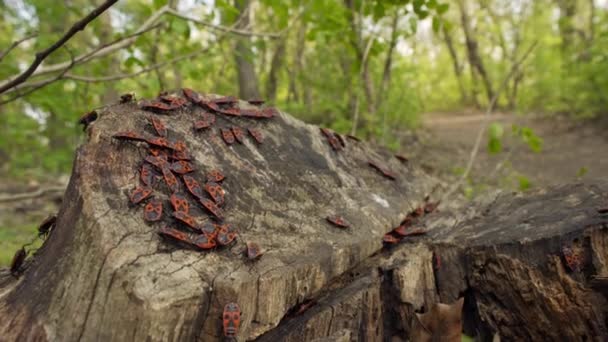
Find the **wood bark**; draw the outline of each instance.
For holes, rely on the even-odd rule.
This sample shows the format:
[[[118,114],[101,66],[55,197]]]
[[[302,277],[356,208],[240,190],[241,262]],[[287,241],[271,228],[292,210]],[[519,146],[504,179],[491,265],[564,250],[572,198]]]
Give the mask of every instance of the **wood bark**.
[[[463,71],[463,67],[458,57],[458,55],[454,46],[453,40],[450,33],[447,28],[446,25],[442,25],[442,35],[444,42],[445,42],[452,61],[453,69],[458,83],[458,87],[460,94],[462,103],[468,103],[468,97],[465,89],[462,72]]]
[[[258,77],[254,65],[253,54],[251,50],[251,38],[247,36],[236,38],[236,44],[234,53],[238,77],[239,91],[239,96],[244,99],[260,98],[261,97],[258,84]],[[236,7],[240,12],[241,14],[239,23],[236,28],[239,29],[244,29],[248,27],[250,23],[250,12],[248,8],[250,5],[250,0],[236,0],[235,3]]]
[[[608,336],[606,324],[606,295],[602,281],[608,276],[608,216],[599,214],[596,209],[607,204],[608,182],[560,187],[527,196],[499,194],[460,209],[425,215],[415,225],[428,231],[426,236],[407,238],[398,245],[382,247],[383,235],[397,226],[437,184],[413,163],[403,164],[386,151],[347,138],[345,149],[335,152],[317,127],[307,125],[283,113],[266,122],[250,122],[243,118],[220,116],[212,129],[194,134],[191,123],[202,111],[191,105],[165,117],[140,110],[135,102],[102,107],[98,119],[87,128],[88,141],[77,151],[72,175],[55,227],[38,252],[27,260],[18,279],[0,269],[0,336],[7,341],[51,340],[56,341],[126,340],[173,341],[222,341],[221,315],[225,303],[238,302],[242,311],[238,341],[381,341],[391,338],[407,339],[413,333],[413,318],[440,303],[451,303],[464,296],[464,331],[489,336],[497,331],[504,340],[605,340]],[[166,121],[170,139],[183,139],[192,155],[195,177],[217,167],[225,172],[226,220],[239,230],[238,242],[230,247],[205,252],[184,248],[159,238],[157,231],[162,224],[145,224],[140,207],[128,205],[128,194],[138,182],[138,171],[147,147],[139,143],[118,142],[110,137],[119,130],[152,131],[147,122],[151,115]],[[267,138],[260,146],[247,139],[243,145],[226,145],[217,135],[217,127],[256,126]],[[267,251],[258,262],[245,261],[243,254],[245,241],[256,241]],[[352,226],[342,230],[327,224],[326,215],[342,214]],[[366,164],[372,159],[398,175],[395,181],[388,180]],[[564,262],[564,246],[580,255],[576,270]],[[154,195],[163,200],[166,196],[161,187]]]

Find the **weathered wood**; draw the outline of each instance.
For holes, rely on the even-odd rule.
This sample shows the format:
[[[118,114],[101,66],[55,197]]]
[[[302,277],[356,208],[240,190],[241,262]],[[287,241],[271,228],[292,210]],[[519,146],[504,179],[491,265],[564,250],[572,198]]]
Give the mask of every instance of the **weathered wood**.
[[[489,338],[497,331],[504,340],[603,340],[607,339],[605,281],[608,276],[608,217],[595,209],[607,205],[608,183],[566,186],[525,196],[501,193],[461,209],[431,214],[416,225],[429,231],[426,236],[410,237],[395,247],[382,249],[382,236],[397,225],[435,185],[435,181],[416,168],[415,161],[405,164],[364,143],[347,140],[346,149],[335,152],[317,127],[306,125],[283,113],[271,120],[260,122],[222,115],[211,129],[195,133],[191,125],[198,109],[187,107],[168,117],[140,111],[134,102],[103,108],[98,119],[88,129],[89,141],[78,150],[71,179],[55,228],[35,257],[27,261],[23,276],[17,279],[0,270],[0,334],[3,340],[160,340],[188,340],[217,341],[222,339],[221,313],[225,303],[237,302],[243,311],[238,340],[281,341],[402,341],[412,337],[416,315],[464,297],[464,331]],[[225,172],[226,218],[240,231],[237,243],[231,247],[204,252],[179,247],[156,236],[161,224],[145,224],[141,207],[128,206],[128,194],[137,183],[139,163],[145,154],[143,145],[112,140],[111,135],[117,131],[146,129],[147,116],[161,117],[167,124],[170,138],[184,139],[194,158],[195,178],[216,167]],[[216,129],[235,125],[263,130],[266,140],[260,145],[250,140],[228,146],[217,135]],[[246,261],[243,253],[247,240],[256,242],[266,251],[259,261]],[[564,263],[563,246],[580,251],[580,267],[573,271]],[[367,165],[368,160],[378,161],[398,175],[392,182]],[[341,214],[352,226],[343,230],[326,222],[327,215]],[[168,195],[157,190],[158,199]]]

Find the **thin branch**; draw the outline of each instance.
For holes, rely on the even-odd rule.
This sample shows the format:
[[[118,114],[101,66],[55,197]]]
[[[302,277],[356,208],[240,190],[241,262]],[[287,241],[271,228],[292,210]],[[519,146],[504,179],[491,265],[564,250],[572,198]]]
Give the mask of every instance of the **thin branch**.
[[[441,198],[441,203],[445,203],[447,198],[453,194],[464,182],[468,176],[472,168],[480,147],[483,136],[488,125],[490,116],[493,111],[499,96],[511,78],[519,69],[519,68],[537,45],[537,41],[535,41],[524,53],[519,60],[515,61],[509,72],[503,80],[500,86],[494,94],[489,104],[488,105],[482,125],[478,132],[474,146],[470,153],[470,157],[464,172],[461,176],[459,180],[455,182],[452,186]]]
[[[22,43],[33,38],[37,36],[37,33],[33,33],[12,43],[7,49],[1,52],[0,53],[0,61],[9,53],[15,48]]]
[[[36,53],[34,61],[25,71],[8,83],[0,86],[0,94],[13,87],[24,82],[31,76],[46,57],[62,46],[77,33],[83,30],[87,25],[89,23],[100,15],[119,0],[108,0],[95,9],[84,18],[73,25],[63,37],[46,49],[40,52]],[[73,64],[73,60],[72,58],[71,64]]]
[[[13,195],[6,195],[0,196],[0,203],[7,202],[11,202],[15,201],[24,200],[40,197],[50,193],[60,193],[65,192],[66,186],[52,186],[54,187],[42,188],[32,192],[15,194]]]
[[[280,33],[252,32],[253,31],[243,30],[232,27],[228,27],[214,24],[194,18],[188,16],[184,14],[180,13],[173,9],[170,8],[166,10],[166,13],[182,19],[196,23],[200,25],[208,27],[212,29],[224,32],[231,33],[238,35],[245,36],[253,36],[273,38],[274,39],[279,38],[283,35]]]

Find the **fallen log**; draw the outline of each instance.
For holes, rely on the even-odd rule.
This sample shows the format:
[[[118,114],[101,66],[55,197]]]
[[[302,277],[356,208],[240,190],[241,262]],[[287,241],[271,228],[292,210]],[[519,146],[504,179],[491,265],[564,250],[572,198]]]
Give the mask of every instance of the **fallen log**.
[[[226,321],[221,315],[227,303],[236,303],[240,309],[237,339],[267,341],[321,341],[406,339],[412,335],[416,313],[428,312],[437,303],[451,303],[464,295],[464,326],[467,333],[489,336],[497,332],[505,339],[534,339],[540,336],[606,338],[605,296],[590,283],[607,276],[605,243],[606,217],[594,210],[604,202],[608,184],[564,187],[529,197],[502,195],[458,212],[432,213],[414,222],[428,234],[405,237],[394,245],[383,244],[384,235],[399,226],[408,214],[414,213],[437,182],[415,167],[415,161],[403,163],[386,151],[352,140],[328,139],[328,133],[279,112],[266,111],[263,117],[256,118],[256,107],[242,102],[238,105],[247,111],[248,117],[234,115],[238,112],[200,103],[200,98],[191,96],[195,103],[183,104],[171,97],[172,106],[147,103],[148,108],[160,108],[158,114],[143,110],[134,102],[105,107],[87,129],[88,141],[78,149],[73,171],[55,227],[39,251],[26,262],[18,279],[0,270],[0,336],[7,340],[181,340],[223,341]],[[168,172],[159,159],[145,159],[155,149],[171,154],[185,151],[176,147],[182,141],[191,158],[189,175],[203,184],[212,170],[221,170],[226,179],[218,181],[221,189],[205,195],[179,180],[186,164],[172,165]],[[201,235],[187,227],[171,193],[181,189],[190,202],[187,212],[195,219],[233,227],[236,240],[221,247],[219,236],[208,240],[201,251]],[[210,201],[226,200],[221,209],[223,221],[199,204],[195,193]],[[161,222],[145,222],[153,217],[143,211],[154,199],[163,203]],[[152,201],[132,192],[145,179],[152,183]],[[564,250],[585,256],[577,267],[565,266]],[[256,129],[265,139],[243,139],[234,128]],[[255,242],[263,252],[251,260],[245,256],[246,242]],[[143,159],[162,165],[149,177],[142,177]],[[157,123],[150,125],[151,116],[165,124],[168,142],[151,137],[163,131]],[[147,137],[124,141],[111,136],[128,131]],[[206,118],[206,128],[194,130],[194,121]],[[192,227],[204,231],[207,226],[197,220]],[[442,332],[423,327],[429,335],[441,336]],[[178,178],[178,185],[169,186],[171,177]],[[218,117],[212,123],[207,111]],[[554,319],[560,325],[548,327]],[[216,247],[206,250],[212,240]]]

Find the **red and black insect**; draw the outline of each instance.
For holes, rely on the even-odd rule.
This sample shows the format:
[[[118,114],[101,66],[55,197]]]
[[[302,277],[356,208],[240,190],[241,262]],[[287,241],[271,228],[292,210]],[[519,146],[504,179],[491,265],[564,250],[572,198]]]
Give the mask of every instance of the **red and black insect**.
[[[171,149],[176,150],[175,145],[166,139],[167,138],[161,137],[158,137],[154,138],[144,139],[150,145],[163,148],[167,148]]]
[[[202,206],[216,218],[221,221],[224,219],[223,211],[212,201],[207,199],[200,199],[200,202]]]
[[[400,242],[400,239],[389,233],[388,233],[383,236],[383,242],[386,244],[396,244]]]
[[[334,135],[337,139],[342,147],[343,148],[347,147],[346,146],[346,143],[344,139],[341,134],[334,132]]]
[[[159,235],[172,238],[181,242],[184,242],[190,244],[191,242],[191,238],[189,234],[180,230],[167,226],[165,226],[158,231]]]
[[[56,223],[57,217],[56,215],[51,214],[46,218],[42,221],[38,227],[38,235],[41,236],[45,236],[49,234],[49,233],[54,227]]]
[[[118,140],[143,141],[147,141],[147,139],[143,136],[135,132],[131,131],[122,131],[124,132],[119,132],[113,135],[112,137]]]
[[[426,202],[423,208],[425,213],[431,213],[436,210],[438,206],[441,203],[439,201],[435,202]]]
[[[401,225],[391,231],[395,234],[403,237],[408,235],[407,227],[403,225]]]
[[[188,191],[194,196],[199,199],[201,199],[204,197],[203,190],[201,186],[197,180],[192,177],[187,175],[183,175],[182,177]]]
[[[211,239],[215,239],[218,233],[219,227],[215,224],[214,224],[209,221],[205,221],[201,226],[200,224],[200,231]]]
[[[125,93],[127,94],[122,94],[120,97],[120,103],[125,103],[132,102],[135,98],[134,94],[132,93]]]
[[[154,172],[149,164],[145,163],[143,163],[140,172],[140,179],[144,185],[148,186],[152,186],[154,182],[155,178],[155,176]]]
[[[343,217],[335,215],[336,216],[328,216],[326,219],[327,221],[336,226],[340,228],[346,228],[350,227],[350,223],[346,221]]]
[[[189,227],[190,228],[196,230],[200,230],[197,226],[196,222],[193,217],[188,214],[184,212],[178,211],[172,212],[172,216]]]
[[[157,199],[156,199],[147,203],[145,207],[144,208],[144,220],[151,222],[155,222],[161,220],[163,211],[163,205],[161,200]]]
[[[161,169],[165,183],[172,193],[178,192],[179,190],[179,185],[177,179],[170,169],[167,165],[166,165],[161,168]]]
[[[244,117],[253,118],[262,118],[262,115],[260,110],[254,109],[241,109],[240,111],[240,115]]]
[[[218,170],[212,170],[207,173],[206,178],[208,182],[213,182],[217,183],[222,182],[225,178],[225,176]]]
[[[176,212],[181,212],[187,214],[189,214],[190,206],[188,201],[185,195],[181,193],[173,193],[170,197],[170,201],[172,206]]]
[[[171,143],[172,147],[173,150],[178,151],[186,151],[187,147],[185,142],[181,140],[174,141],[176,142]]]
[[[174,172],[181,175],[189,173],[193,171],[194,171],[194,167],[189,162],[182,160],[178,160],[170,165],[170,169]]]
[[[209,109],[215,112],[219,112],[221,110],[218,104],[212,101],[201,101],[200,103]]]
[[[13,257],[13,258],[10,265],[10,274],[16,277],[19,275],[21,267],[27,256],[27,253],[24,247],[20,248],[22,249],[17,250]]]
[[[153,100],[149,100],[151,101],[143,101],[140,103],[140,107],[145,110],[147,110],[155,112],[163,112],[170,111],[178,108],[170,104],[159,101]]]
[[[400,225],[405,227],[406,228],[407,228],[412,225],[413,221],[413,216],[412,218],[411,214],[408,214],[402,221]]]
[[[261,110],[261,116],[264,118],[272,118],[277,115],[278,115],[278,111],[276,108],[272,107],[268,107]]]
[[[241,317],[241,311],[239,305],[236,303],[229,303],[225,305],[223,312],[223,326],[224,336],[234,338],[238,333]]]
[[[252,105],[259,106],[264,104],[265,102],[265,100],[261,99],[250,99],[246,101]]]
[[[204,185],[204,189],[218,206],[222,206],[225,202],[225,192],[221,186],[217,183],[213,182],[208,182]]]
[[[425,212],[425,211],[423,206],[418,206],[418,207],[414,209],[411,213],[412,217],[420,217],[424,216]]]
[[[234,143],[235,142],[235,138],[231,130],[229,129],[222,128],[220,129],[221,135],[226,144],[230,145]]]
[[[200,235],[193,236],[191,242],[192,244],[201,249],[206,250],[215,248],[217,244],[215,240],[209,236],[208,236],[204,234],[198,234]]]
[[[232,132],[236,141],[243,145],[244,141],[244,131],[239,127],[234,126],[230,129],[232,129]]]
[[[168,168],[169,164],[166,159],[160,156],[155,156],[151,155],[145,157],[144,160],[148,163],[162,170],[164,168]]]
[[[254,139],[258,144],[262,144],[264,140],[264,137],[260,131],[254,128],[248,128],[248,131],[249,133]]]
[[[187,99],[193,103],[198,104],[202,101],[202,96],[197,92],[191,89],[187,88],[183,88],[182,90],[184,95]]]
[[[314,299],[306,299],[298,306],[294,313],[295,316],[301,315],[317,303]]]
[[[400,161],[404,163],[408,162],[409,160],[408,158],[403,155],[395,154],[394,156]]]
[[[241,113],[239,108],[233,107],[235,108],[231,108],[219,109],[219,112],[225,115],[234,116],[241,116]]]
[[[171,159],[176,160],[181,160],[188,161],[192,159],[191,155],[185,150],[181,150],[183,151],[173,151],[172,156],[171,154]]]
[[[358,142],[362,141],[357,137],[353,135],[347,134],[346,137],[350,139],[354,140]]]
[[[149,151],[152,156],[164,158],[162,159],[167,160],[169,156],[169,152],[165,149],[154,147],[149,147]]]
[[[582,261],[582,257],[577,248],[573,248],[569,246],[562,246],[562,254],[566,263],[566,264],[571,271],[576,272],[580,271],[582,267],[583,262]]]
[[[161,137],[166,137],[167,135],[167,130],[165,125],[162,120],[158,119],[159,118],[150,117],[149,119],[157,134]]]
[[[237,103],[238,103],[238,99],[236,97],[232,96],[226,96],[222,97],[210,100],[210,102],[212,102],[218,105],[233,105]]]
[[[187,103],[187,100],[181,97],[174,95],[160,95],[159,98],[162,101],[168,104],[173,108],[171,109],[177,109],[183,106]]]
[[[370,166],[375,169],[385,177],[391,179],[391,180],[395,180],[396,178],[395,174],[394,174],[390,171],[373,162],[369,161],[368,164]]]
[[[194,122],[194,129],[197,130],[205,129],[210,127],[215,123],[216,119],[214,115],[210,113],[203,113],[201,119]]]
[[[248,241],[246,244],[246,248],[245,253],[248,259],[251,260],[255,260],[261,257],[264,253],[260,247],[257,243]]]
[[[236,240],[237,234],[228,223],[220,226],[217,235],[216,239],[218,244],[222,246],[226,246]]]
[[[85,131],[91,123],[98,119],[98,113],[94,110],[89,112],[82,115],[78,121],[78,123],[83,125],[83,131]]]
[[[141,202],[152,195],[153,194],[153,190],[151,188],[147,187],[143,186],[145,187],[138,187],[133,190],[130,196],[130,200],[132,204],[137,204]]]
[[[320,128],[321,132],[325,135],[327,140],[329,144],[332,148],[333,150],[338,151],[342,149],[343,148],[339,141],[336,137],[333,131],[330,130],[326,128]]]

